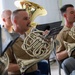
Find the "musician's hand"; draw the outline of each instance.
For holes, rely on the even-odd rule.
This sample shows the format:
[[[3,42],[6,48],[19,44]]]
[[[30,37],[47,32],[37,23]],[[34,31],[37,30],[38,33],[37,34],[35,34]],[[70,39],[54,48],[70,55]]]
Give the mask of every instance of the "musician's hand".
[[[45,30],[43,33],[44,36],[48,35],[49,31],[50,30]]]

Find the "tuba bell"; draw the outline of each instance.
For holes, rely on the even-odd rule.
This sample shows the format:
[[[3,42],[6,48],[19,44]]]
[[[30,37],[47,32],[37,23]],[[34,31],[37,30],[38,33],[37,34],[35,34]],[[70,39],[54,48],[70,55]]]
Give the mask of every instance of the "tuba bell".
[[[17,8],[24,9],[27,11],[30,17],[31,25],[30,23],[31,26],[29,30],[26,32],[29,33],[30,32],[32,28],[36,27],[37,23],[34,22],[35,18],[39,16],[45,16],[47,13],[47,11],[41,6],[35,3],[31,2],[28,0],[16,0],[14,3]]]
[[[15,3],[14,3],[17,8],[26,9],[26,10],[29,14],[31,22],[31,26],[32,25],[34,25],[32,23],[35,23],[33,22],[36,17],[39,16],[45,16],[47,13],[47,11],[41,6],[35,3],[31,2],[27,0],[16,0]]]
[[[35,27],[35,26],[38,24],[34,22],[35,18],[39,16],[45,16],[47,13],[47,11],[41,6],[35,3],[31,2],[28,0],[16,0],[14,3],[17,8],[24,9],[27,11],[30,17],[31,25],[30,23],[31,26],[29,30],[27,31],[27,35],[31,30],[31,29]]]

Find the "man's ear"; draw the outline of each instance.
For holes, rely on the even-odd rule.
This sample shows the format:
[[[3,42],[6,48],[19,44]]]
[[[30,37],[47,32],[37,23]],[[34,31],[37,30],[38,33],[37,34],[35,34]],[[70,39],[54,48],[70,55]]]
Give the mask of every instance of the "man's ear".
[[[1,19],[5,22],[6,21],[5,18]]]
[[[63,16],[66,17],[66,14],[64,12]]]
[[[14,23],[17,24],[17,20],[15,19],[14,18]]]

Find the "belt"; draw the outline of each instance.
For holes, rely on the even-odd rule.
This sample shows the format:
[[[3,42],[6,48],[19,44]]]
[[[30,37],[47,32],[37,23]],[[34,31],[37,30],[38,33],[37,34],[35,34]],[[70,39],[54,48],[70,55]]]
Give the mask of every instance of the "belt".
[[[8,72],[8,75],[20,75],[22,74],[18,73]]]

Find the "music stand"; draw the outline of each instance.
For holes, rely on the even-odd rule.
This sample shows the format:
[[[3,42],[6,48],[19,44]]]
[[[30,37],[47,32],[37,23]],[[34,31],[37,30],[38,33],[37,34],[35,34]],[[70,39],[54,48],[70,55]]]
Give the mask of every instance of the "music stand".
[[[57,26],[59,27],[55,27],[49,30],[51,31],[48,33],[49,34],[45,36],[45,38],[49,38],[50,37],[54,40],[54,36],[56,35],[62,30],[63,26]],[[50,62],[48,58],[49,71],[48,71],[50,75],[51,75],[50,69],[51,71],[50,66]],[[56,48],[56,43],[54,42],[54,46],[53,50],[57,49]]]
[[[58,21],[56,22],[43,24],[40,24],[36,26],[36,29],[41,30],[43,31],[52,29],[53,28],[61,26],[62,21]]]
[[[50,37],[54,37],[56,35],[62,30],[63,26],[57,26],[59,27],[55,27],[49,30],[51,31],[47,34],[49,35],[46,35],[46,38]]]

